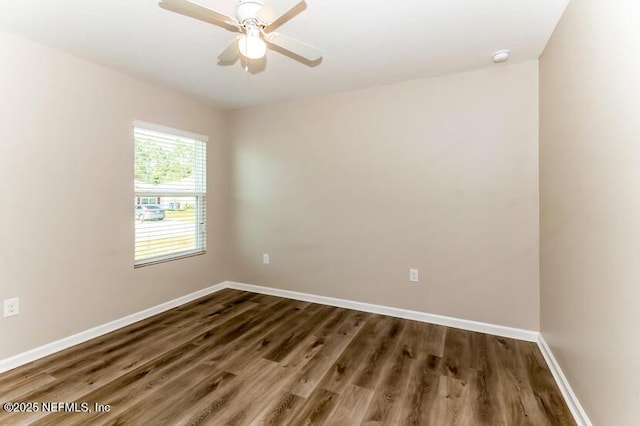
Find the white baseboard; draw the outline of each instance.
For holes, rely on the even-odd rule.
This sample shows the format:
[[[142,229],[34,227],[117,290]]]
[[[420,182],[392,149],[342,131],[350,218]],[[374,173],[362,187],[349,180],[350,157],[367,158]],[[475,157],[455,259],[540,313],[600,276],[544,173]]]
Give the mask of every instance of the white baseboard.
[[[4,372],[62,350],[97,337],[210,294],[228,288],[323,304],[419,321],[528,341],[537,342],[539,333],[535,331],[521,329],[414,311],[391,307],[310,294],[261,286],[226,281],[124,317],[41,346],[0,361],[0,373]]]
[[[261,286],[226,281],[113,321],[44,345],[0,361],[0,373],[4,372],[97,337],[213,293],[228,288],[345,308],[430,323],[537,343],[554,377],[567,404],[579,426],[593,426],[590,421],[542,335],[536,331],[515,328],[397,308],[304,293]]]
[[[228,288],[264,294],[333,306],[413,320],[478,332],[533,342],[537,342],[539,333],[535,331],[515,328],[433,314],[391,307],[341,299],[273,288],[229,281],[225,283]]]
[[[546,342],[540,332],[468,320],[391,307],[298,292],[255,285],[227,281],[223,283],[229,288],[245,291],[264,294],[339,307],[435,324],[510,338],[537,343],[570,410],[578,426],[593,426],[575,395]]]
[[[578,425],[579,426],[592,426],[592,424],[572,389],[567,379],[559,365],[546,341],[540,332],[537,343],[565,400]]]
[[[46,356],[92,339],[171,309],[226,288],[226,283],[221,283],[209,287],[172,300],[96,327],[81,332],[41,346],[2,360],[0,360],[0,373],[4,372]]]

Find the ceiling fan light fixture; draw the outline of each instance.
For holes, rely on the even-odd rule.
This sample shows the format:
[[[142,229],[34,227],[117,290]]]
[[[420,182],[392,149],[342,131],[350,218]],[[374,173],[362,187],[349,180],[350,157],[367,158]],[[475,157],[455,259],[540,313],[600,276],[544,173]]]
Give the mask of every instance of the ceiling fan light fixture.
[[[233,0],[236,4],[236,16],[199,4],[203,0],[160,0],[160,6],[165,9],[208,22],[220,25],[232,31],[241,33],[217,56],[220,65],[229,65],[235,63],[240,57],[250,59],[262,59],[266,54],[267,47],[276,47],[283,53],[289,52],[292,59],[300,60],[310,66],[318,65],[322,57],[322,53],[317,49],[305,43],[275,32],[267,32],[273,25],[302,4],[305,0]]]
[[[242,56],[243,56],[249,59],[259,59],[265,56],[267,47],[265,42],[261,37],[260,30],[257,28],[248,28],[246,34],[240,37],[238,41],[238,48]]]

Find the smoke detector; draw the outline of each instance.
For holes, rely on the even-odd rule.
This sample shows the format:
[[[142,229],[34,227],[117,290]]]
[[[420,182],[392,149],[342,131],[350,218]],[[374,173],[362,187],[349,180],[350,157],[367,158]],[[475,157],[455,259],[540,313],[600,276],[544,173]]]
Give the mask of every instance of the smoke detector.
[[[511,52],[509,51],[511,50],[500,50],[493,53],[492,58],[493,62],[496,63],[503,63],[507,62],[510,57]]]

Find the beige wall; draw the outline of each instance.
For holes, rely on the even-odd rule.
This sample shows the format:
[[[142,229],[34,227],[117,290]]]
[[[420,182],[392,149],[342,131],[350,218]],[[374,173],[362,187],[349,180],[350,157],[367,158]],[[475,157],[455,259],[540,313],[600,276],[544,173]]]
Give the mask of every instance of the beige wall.
[[[640,70],[639,39],[640,5],[637,1],[573,0],[540,61],[541,88],[540,93],[541,124],[540,130],[541,252],[541,313],[542,331],[592,422],[597,425],[640,425],[638,380],[640,376],[640,189]]]
[[[223,280],[225,275],[223,211],[226,194],[226,151],[220,133],[224,123],[221,113],[198,101],[169,90],[134,79],[16,37],[0,33],[0,210],[0,299],[20,296],[21,312],[18,316],[0,320],[0,359],[4,358],[194,291]],[[209,135],[209,235],[207,255],[137,270],[133,269],[133,162],[132,119],[138,119]]]
[[[539,329],[538,197],[538,63],[532,62],[295,101],[237,111],[233,115],[233,237],[234,279],[238,281],[391,306],[535,330]],[[420,268],[420,282],[414,285],[407,280],[409,267]],[[261,253],[271,254],[271,265],[262,265]]]

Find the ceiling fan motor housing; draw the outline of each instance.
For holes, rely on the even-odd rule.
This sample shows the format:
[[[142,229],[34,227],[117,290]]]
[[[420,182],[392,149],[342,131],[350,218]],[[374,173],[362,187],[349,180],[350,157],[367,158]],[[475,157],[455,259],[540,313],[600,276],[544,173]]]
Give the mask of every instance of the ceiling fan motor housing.
[[[237,19],[240,23],[244,25],[248,21],[253,21],[258,23],[257,14],[260,9],[264,4],[264,0],[239,0],[237,7],[237,12],[236,10]]]

